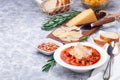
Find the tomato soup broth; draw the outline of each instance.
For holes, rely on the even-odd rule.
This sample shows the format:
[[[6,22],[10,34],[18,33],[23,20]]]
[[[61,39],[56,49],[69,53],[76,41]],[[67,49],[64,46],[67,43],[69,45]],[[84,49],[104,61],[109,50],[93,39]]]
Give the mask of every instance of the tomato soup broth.
[[[81,59],[78,59],[73,56],[69,53],[70,50],[74,48],[74,46],[71,46],[67,48],[62,51],[61,50],[61,55],[60,55],[62,60],[67,63],[71,65],[78,66],[87,66],[92,65],[96,63],[100,60],[101,57],[99,52],[95,49],[89,46],[84,46],[88,49],[91,49],[92,50],[91,54],[86,57],[82,57]]]

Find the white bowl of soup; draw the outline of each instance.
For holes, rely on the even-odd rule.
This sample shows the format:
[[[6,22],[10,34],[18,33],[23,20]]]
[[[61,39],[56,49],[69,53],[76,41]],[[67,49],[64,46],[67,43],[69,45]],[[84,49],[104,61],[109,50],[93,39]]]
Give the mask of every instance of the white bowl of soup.
[[[108,57],[107,52],[105,50],[98,46],[97,45],[86,42],[75,42],[73,43],[65,44],[65,45],[60,47],[55,51],[54,56],[55,61],[62,66],[76,72],[86,72],[99,67],[101,66],[107,61]]]

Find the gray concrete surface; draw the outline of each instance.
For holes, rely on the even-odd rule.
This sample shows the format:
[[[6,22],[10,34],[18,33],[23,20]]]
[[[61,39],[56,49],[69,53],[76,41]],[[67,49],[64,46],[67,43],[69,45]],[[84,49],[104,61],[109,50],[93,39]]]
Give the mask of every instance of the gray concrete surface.
[[[58,64],[52,69],[47,73],[41,71],[41,68],[51,56],[46,56],[38,52],[36,48],[35,47],[38,43],[39,45],[39,40],[46,37],[50,32],[51,31],[45,31],[41,30],[41,28],[42,24],[46,21],[48,17],[42,13],[41,12],[39,9],[38,5],[36,4],[35,0],[0,0],[0,80],[86,80],[89,75],[89,73],[83,73],[81,74],[75,73],[58,65]],[[117,11],[118,13],[120,10],[120,1],[118,0],[114,0],[110,2],[110,4],[104,9],[115,12]],[[74,7],[76,8],[74,9],[78,9],[82,10],[84,9],[80,3],[79,1],[73,0],[75,2],[76,6],[74,5],[71,6]],[[112,31],[113,30],[117,31],[118,28],[113,29],[113,27],[120,24],[116,24],[111,25],[114,26],[110,28],[108,29]],[[105,28],[104,28],[102,28],[100,29],[109,30]]]

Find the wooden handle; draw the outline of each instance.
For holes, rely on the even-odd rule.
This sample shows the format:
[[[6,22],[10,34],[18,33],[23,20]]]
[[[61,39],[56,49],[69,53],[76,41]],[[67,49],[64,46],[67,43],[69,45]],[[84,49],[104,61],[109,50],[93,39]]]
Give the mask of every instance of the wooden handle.
[[[109,23],[115,21],[115,17],[106,17],[102,19],[97,21],[94,23],[93,22],[93,26],[100,26],[104,24]]]

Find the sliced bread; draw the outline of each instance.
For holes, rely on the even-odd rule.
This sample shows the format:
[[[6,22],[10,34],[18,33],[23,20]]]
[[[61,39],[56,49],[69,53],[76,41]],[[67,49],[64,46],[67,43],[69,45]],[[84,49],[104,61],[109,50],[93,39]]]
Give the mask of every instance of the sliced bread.
[[[94,42],[99,45],[102,46],[106,44],[108,42],[100,38],[100,36],[97,36],[93,38]]]
[[[43,7],[47,13],[53,15],[51,14],[55,14],[56,8],[58,5],[58,0],[48,0],[44,2]]]
[[[62,0],[58,0],[58,6],[56,8],[56,13],[60,12],[62,8]]]
[[[107,43],[111,43],[113,41],[118,41],[120,38],[119,34],[116,32],[105,32],[105,31],[101,33],[97,36],[93,37],[94,42],[99,45],[102,46],[103,46]]]
[[[68,4],[70,4],[70,0],[62,0],[62,7],[61,12],[67,11],[69,8]]]
[[[109,43],[112,41],[118,41],[119,40],[119,36],[118,33],[114,32],[104,32],[100,34],[100,38],[108,42]]]
[[[70,4],[70,0],[66,0],[65,8],[66,6],[65,10],[66,12],[69,8]]]
[[[61,12],[64,12],[66,7],[65,4],[66,6],[66,0],[62,0],[62,7]]]
[[[58,13],[67,11],[69,9],[69,5],[67,4],[70,4],[70,0],[46,0],[42,5],[43,10],[42,8],[43,12],[47,13],[51,15]]]

